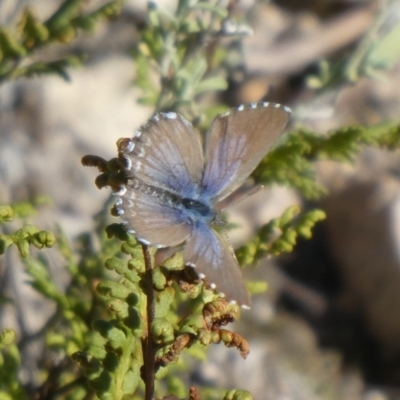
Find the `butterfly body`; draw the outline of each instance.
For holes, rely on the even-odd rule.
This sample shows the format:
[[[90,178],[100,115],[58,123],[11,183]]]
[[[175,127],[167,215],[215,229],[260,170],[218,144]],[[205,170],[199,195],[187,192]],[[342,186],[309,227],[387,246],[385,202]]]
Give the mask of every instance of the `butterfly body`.
[[[215,219],[217,214],[215,210],[208,205],[196,199],[186,198],[182,199],[182,203],[188,215],[188,217],[194,221],[200,219],[210,223]]]
[[[186,264],[195,268],[201,278],[228,298],[244,306],[250,306],[250,299],[232,248],[225,237],[214,231],[212,226],[220,222],[217,211],[219,203],[243,183],[265,155],[288,122],[290,111],[287,107],[272,103],[254,103],[247,107],[241,106],[217,117],[206,136],[204,150],[197,133],[189,122],[176,113],[159,113],[134,134],[133,139],[122,139],[118,141],[119,155],[127,181],[116,194],[118,198],[116,208],[127,227],[141,242],[158,247],[166,247],[186,243],[183,254]]]

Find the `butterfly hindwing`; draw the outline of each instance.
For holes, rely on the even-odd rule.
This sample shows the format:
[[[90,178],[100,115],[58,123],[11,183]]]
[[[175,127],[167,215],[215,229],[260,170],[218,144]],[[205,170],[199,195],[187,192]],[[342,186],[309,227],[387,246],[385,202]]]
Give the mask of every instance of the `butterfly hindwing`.
[[[204,277],[205,282],[213,288],[219,293],[223,293],[228,300],[234,300],[240,305],[250,307],[250,298],[240,269],[232,248],[226,239],[213,230],[206,224],[202,222],[198,222],[194,225],[191,237],[185,247],[184,252],[184,258],[187,265],[194,267],[199,276]]]
[[[121,218],[127,225],[129,230],[140,240],[144,243],[159,247],[175,246],[183,242],[189,238],[192,230],[192,222],[182,212],[179,208],[173,206],[173,203],[169,195],[161,191],[145,185],[133,179],[132,183],[127,185],[118,196],[116,206]]]

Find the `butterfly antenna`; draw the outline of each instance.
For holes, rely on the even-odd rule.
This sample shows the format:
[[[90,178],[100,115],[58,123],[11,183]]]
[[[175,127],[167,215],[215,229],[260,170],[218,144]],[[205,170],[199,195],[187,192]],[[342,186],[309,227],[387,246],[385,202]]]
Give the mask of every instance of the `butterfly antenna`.
[[[226,244],[232,254],[235,259],[236,261],[237,259],[237,258],[233,247],[231,243],[228,235],[225,229],[221,228],[223,229],[219,230],[223,233]]]
[[[220,212],[226,210],[226,209],[236,205],[251,196],[257,193],[265,187],[262,185],[258,185],[238,195],[240,196],[235,196],[235,198],[232,198],[231,201],[221,202],[223,203],[221,208],[218,207],[218,212]]]

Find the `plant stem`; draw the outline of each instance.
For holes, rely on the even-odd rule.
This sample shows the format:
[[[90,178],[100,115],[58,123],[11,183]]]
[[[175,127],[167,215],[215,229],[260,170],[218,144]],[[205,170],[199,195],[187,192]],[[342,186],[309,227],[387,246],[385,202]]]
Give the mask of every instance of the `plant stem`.
[[[145,265],[145,276],[147,300],[147,305],[146,309],[147,317],[147,335],[144,344],[145,348],[144,349],[145,389],[145,400],[153,400],[155,387],[154,383],[155,379],[155,357],[154,344],[151,335],[151,326],[155,316],[154,295],[152,276],[152,267],[151,258],[148,246],[142,244],[142,248]]]

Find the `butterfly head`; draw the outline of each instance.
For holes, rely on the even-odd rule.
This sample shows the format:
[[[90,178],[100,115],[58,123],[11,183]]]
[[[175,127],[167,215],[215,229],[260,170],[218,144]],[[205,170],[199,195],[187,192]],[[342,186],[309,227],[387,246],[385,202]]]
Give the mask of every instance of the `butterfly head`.
[[[190,219],[194,221],[201,220],[206,223],[210,223],[216,219],[217,214],[213,207],[205,202],[193,199],[187,198],[182,198],[182,206],[184,207],[185,211]]]

